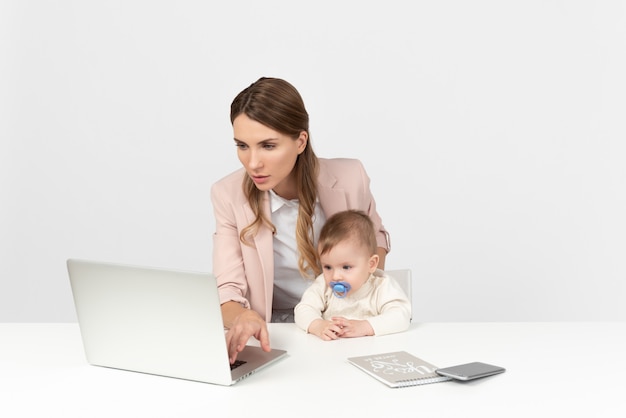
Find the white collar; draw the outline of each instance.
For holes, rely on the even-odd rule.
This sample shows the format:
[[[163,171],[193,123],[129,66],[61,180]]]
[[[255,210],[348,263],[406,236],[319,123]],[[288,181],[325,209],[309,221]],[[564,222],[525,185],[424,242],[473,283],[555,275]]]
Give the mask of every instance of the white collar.
[[[278,195],[272,189],[269,190],[270,196],[270,204],[271,212],[273,213],[280,209],[281,207],[285,206],[293,208],[298,207],[299,203],[298,199],[289,200],[282,197]]]

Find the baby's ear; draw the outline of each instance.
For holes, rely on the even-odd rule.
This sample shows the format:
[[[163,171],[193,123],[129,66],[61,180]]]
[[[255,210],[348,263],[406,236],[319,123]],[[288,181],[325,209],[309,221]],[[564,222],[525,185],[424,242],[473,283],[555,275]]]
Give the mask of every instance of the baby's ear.
[[[369,272],[371,273],[375,272],[378,267],[379,262],[379,258],[378,254],[375,254],[371,256],[369,260]]]

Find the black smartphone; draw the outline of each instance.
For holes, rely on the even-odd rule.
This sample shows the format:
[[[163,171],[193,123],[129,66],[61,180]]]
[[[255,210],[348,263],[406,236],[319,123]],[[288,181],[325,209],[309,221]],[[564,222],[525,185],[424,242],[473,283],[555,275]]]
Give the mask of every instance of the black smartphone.
[[[437,369],[436,372],[441,375],[450,377],[454,379],[465,381],[471,380],[488,376],[505,372],[505,368],[480,362],[472,362],[464,364],[448,367]]]

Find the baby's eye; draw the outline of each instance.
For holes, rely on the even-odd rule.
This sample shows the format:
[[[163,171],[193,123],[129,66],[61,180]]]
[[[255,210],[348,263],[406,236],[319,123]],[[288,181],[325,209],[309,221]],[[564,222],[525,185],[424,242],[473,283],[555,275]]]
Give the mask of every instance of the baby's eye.
[[[331,267],[327,265],[324,265],[322,266],[323,270],[331,270]]]
[[[345,265],[341,268],[344,270],[350,270],[351,268],[352,267],[348,265]]]

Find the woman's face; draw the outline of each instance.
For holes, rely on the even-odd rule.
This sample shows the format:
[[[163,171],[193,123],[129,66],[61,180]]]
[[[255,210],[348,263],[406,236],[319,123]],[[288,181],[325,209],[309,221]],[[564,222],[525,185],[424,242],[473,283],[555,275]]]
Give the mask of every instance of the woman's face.
[[[251,119],[246,114],[241,114],[234,119],[233,124],[234,136],[238,157],[249,176],[259,190],[265,191],[273,189],[275,193],[286,199],[293,199],[297,197],[297,185],[291,174],[295,165],[298,155],[303,152],[306,146],[308,137],[306,131],[301,132],[298,138],[294,139],[288,135],[276,131],[258,122]]]

